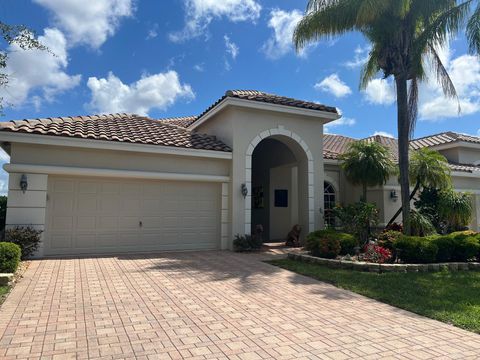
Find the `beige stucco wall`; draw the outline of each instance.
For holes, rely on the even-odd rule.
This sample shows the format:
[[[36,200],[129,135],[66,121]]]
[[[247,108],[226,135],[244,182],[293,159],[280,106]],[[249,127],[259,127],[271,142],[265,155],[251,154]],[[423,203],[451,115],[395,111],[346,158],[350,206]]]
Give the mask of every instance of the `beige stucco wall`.
[[[312,189],[308,188],[307,178],[301,174],[308,174],[308,161],[302,148],[297,140],[293,140],[287,136],[276,136],[276,138],[287,144],[299,160],[298,168],[299,178],[299,221],[303,229],[303,234],[308,233],[310,220],[311,220],[314,228],[323,228],[323,219],[320,211],[323,207],[323,159],[322,155],[323,139],[323,123],[321,119],[299,115],[287,114],[282,112],[240,108],[231,108],[216,115],[216,119],[212,119],[198,127],[199,132],[213,134],[234,148],[231,172],[231,202],[232,206],[231,219],[232,226],[231,231],[232,237],[236,234],[242,234],[246,232],[245,224],[249,221],[251,215],[240,190],[243,183],[248,183],[247,178],[252,175],[245,170],[251,169],[251,159],[246,156],[248,148],[255,139],[264,132],[273,129],[281,129],[287,133],[295,132],[307,146],[313,158],[311,179],[313,184]],[[310,215],[304,201],[310,202],[313,210]]]

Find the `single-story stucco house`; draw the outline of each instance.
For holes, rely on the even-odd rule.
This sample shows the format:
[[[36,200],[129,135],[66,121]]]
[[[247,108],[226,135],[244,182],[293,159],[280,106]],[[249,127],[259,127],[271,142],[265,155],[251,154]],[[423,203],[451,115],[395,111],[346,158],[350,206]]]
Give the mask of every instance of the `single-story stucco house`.
[[[169,250],[230,249],[235,235],[251,233],[256,224],[263,224],[265,239],[270,241],[283,240],[293,225],[300,224],[304,235],[329,223],[328,210],[334,203],[358,201],[360,190],[348,183],[340,170],[338,157],[353,139],[340,136],[323,134],[324,125],[339,118],[336,108],[256,91],[229,91],[199,116],[158,120],[132,114],[117,114],[38,119],[5,122],[0,124],[0,144],[10,156],[10,163],[3,166],[9,175],[7,226],[33,226],[44,230],[42,245],[37,256],[146,252]],[[459,189],[471,191],[475,195],[476,209],[480,209],[480,138],[451,133],[447,133],[412,141],[412,148],[427,146],[437,149],[446,155],[451,163],[455,185]],[[400,191],[394,178],[385,187],[369,190],[369,200],[376,202],[381,210],[382,222],[386,221],[399,205],[394,193]],[[382,142],[394,149],[396,145],[395,139],[374,137],[368,140]],[[478,230],[480,211],[476,211],[472,227]]]

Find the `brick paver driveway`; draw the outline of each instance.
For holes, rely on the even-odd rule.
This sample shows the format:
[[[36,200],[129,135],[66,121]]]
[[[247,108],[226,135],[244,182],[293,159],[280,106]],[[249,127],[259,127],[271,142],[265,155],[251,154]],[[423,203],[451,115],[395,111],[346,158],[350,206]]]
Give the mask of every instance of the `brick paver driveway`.
[[[225,252],[199,252],[192,253],[77,259],[52,259],[32,262],[23,279],[14,289],[0,310],[0,358],[102,358],[171,359],[185,358],[198,359],[287,359],[404,358],[413,359],[480,358],[480,336],[400,310],[334,287],[260,262],[258,255],[242,255]]]

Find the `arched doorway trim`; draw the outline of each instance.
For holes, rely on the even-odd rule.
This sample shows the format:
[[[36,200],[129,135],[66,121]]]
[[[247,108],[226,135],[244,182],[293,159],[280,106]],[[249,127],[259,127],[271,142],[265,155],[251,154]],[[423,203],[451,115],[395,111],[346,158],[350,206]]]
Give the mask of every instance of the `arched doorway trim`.
[[[251,215],[252,211],[251,207],[252,179],[252,156],[256,147],[261,141],[270,137],[279,136],[283,136],[294,140],[303,149],[308,161],[308,221],[308,232],[313,232],[315,227],[314,220],[315,205],[314,198],[314,166],[313,155],[309,149],[305,141],[297,134],[284,128],[283,126],[278,126],[280,127],[264,131],[259,134],[252,140],[247,148],[245,159],[246,164],[245,169],[245,183],[248,190],[248,194],[245,198],[245,234],[251,234]]]

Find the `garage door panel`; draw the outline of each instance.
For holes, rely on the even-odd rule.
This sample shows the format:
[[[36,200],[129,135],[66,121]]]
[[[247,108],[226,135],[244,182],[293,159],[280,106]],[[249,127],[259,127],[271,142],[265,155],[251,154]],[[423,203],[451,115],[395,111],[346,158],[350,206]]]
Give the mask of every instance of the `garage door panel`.
[[[147,181],[86,178],[64,178],[50,176],[49,181],[49,197],[45,255],[64,254],[79,254],[151,251],[160,250],[214,249],[219,247],[220,231],[220,212],[221,184],[156,181]]]

